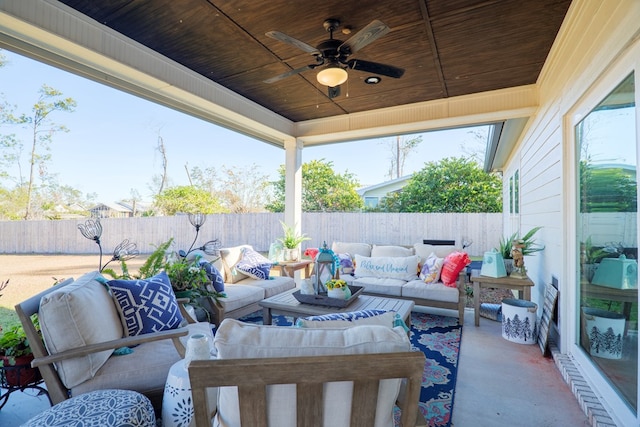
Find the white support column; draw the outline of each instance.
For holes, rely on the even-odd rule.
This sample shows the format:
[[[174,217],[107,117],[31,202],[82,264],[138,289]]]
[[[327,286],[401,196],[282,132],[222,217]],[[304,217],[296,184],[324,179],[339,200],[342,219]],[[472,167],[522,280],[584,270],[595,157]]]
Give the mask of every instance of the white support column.
[[[295,224],[297,234],[301,232],[301,214],[302,210],[301,206],[302,200],[302,152],[303,144],[300,140],[292,138],[285,141],[285,199],[284,222],[289,225],[294,226]]]

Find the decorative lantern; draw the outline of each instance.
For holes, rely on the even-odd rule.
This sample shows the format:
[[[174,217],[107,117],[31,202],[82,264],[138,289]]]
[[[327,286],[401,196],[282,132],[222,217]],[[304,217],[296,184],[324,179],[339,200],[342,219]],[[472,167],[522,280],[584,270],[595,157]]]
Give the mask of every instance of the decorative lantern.
[[[314,272],[315,270],[315,278],[316,282],[314,286],[317,293],[326,293],[326,288],[325,283],[332,279],[339,279],[338,270],[336,267],[336,257],[333,251],[327,247],[326,241],[324,242],[315,259]]]

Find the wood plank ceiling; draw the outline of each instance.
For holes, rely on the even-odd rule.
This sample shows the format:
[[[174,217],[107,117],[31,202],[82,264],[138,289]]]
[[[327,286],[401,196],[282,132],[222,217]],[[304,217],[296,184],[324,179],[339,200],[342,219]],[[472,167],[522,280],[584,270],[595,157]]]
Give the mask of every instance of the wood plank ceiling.
[[[245,97],[295,122],[408,104],[535,83],[570,4],[571,0],[375,0],[310,2],[302,0],[179,0],[108,0],[98,2],[89,0],[60,0],[70,7]],[[349,69],[349,80],[341,86],[341,95],[332,99],[327,96],[327,88],[316,82],[317,70],[309,70],[271,84],[264,83],[265,79],[315,62],[312,55],[288,44],[266,36],[266,32],[276,30],[314,47],[329,37],[322,24],[328,18],[338,19],[342,24],[333,37],[345,41],[376,18],[390,27],[391,31],[353,54],[351,58],[388,64],[405,69],[404,75],[398,79],[383,76],[378,85],[366,85],[363,80],[373,74]],[[351,30],[351,34],[341,33],[345,27]]]

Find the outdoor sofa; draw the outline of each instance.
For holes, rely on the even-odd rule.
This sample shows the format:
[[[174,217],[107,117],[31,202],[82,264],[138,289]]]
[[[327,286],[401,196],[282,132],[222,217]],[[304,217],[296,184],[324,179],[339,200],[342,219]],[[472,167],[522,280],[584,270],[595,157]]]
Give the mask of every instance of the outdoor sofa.
[[[452,254],[460,255],[464,253],[454,245],[431,245],[417,242],[412,247],[358,243],[334,242],[331,250],[340,258],[344,260],[347,254],[351,259],[354,267],[345,269],[342,262],[339,270],[341,278],[349,284],[364,287],[363,294],[411,300],[418,306],[434,307],[458,311],[459,325],[464,323],[466,269],[461,267],[455,278],[455,282],[446,284],[441,280],[426,283],[423,268],[428,259],[439,259],[443,270],[446,257]],[[469,259],[463,256],[458,259]]]

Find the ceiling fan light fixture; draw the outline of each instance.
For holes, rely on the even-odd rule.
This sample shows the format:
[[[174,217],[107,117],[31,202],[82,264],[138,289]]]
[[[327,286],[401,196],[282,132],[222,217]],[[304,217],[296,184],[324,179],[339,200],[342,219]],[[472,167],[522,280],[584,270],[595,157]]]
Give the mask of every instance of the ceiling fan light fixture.
[[[348,77],[348,73],[342,68],[336,65],[331,65],[318,72],[317,76],[317,80],[320,84],[331,87],[335,87],[340,85],[347,81]]]

